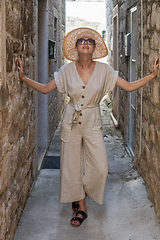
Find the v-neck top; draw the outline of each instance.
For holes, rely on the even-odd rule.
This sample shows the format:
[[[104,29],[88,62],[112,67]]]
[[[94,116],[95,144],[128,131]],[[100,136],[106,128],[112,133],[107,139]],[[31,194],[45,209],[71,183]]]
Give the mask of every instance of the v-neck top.
[[[97,63],[96,65],[96,61],[95,60],[95,65],[92,73],[89,79],[86,84],[84,83],[78,72],[76,64],[76,61],[74,61],[76,70],[79,77],[84,85],[86,86],[91,78],[92,78],[92,74],[93,76]]]
[[[70,98],[70,102],[74,105],[79,105],[85,107],[83,108],[99,104],[105,95],[111,91],[112,91],[116,83],[118,76],[118,72],[113,69],[110,65],[96,61],[95,67],[91,76],[86,85],[85,85],[78,72],[76,66],[76,61],[69,63],[62,66],[59,71],[54,73],[54,77],[55,81],[58,91],[62,93],[66,93]]]

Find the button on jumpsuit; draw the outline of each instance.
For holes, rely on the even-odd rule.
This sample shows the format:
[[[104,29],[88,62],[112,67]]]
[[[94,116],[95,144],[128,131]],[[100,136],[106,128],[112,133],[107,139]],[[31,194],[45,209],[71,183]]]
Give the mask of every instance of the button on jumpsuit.
[[[96,61],[95,67],[91,77],[86,85],[83,82],[78,73],[75,62],[72,62],[63,66],[59,71],[54,74],[55,81],[59,92],[65,93],[71,98],[65,109],[61,125],[60,148],[60,156],[61,160],[60,167],[60,181],[61,185],[60,190],[60,202],[71,202],[78,201],[85,198],[85,192],[98,203],[101,204],[103,203],[105,185],[108,174],[108,164],[107,155],[102,133],[102,127],[99,103],[105,95],[113,89],[116,83],[119,74],[111,67],[107,64]]]

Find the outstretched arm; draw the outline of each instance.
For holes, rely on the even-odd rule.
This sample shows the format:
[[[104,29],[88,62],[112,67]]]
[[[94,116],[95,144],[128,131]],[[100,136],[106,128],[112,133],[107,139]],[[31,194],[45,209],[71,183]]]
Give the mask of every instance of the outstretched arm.
[[[50,81],[50,82],[45,85],[34,81],[28,78],[24,75],[22,62],[20,58],[18,58],[19,65],[18,67],[19,73],[19,77],[20,77],[22,81],[26,82],[29,86],[41,93],[46,94],[57,88],[56,84],[54,79]]]
[[[119,88],[120,87],[125,90],[129,92],[131,92],[138,89],[142,87],[148,83],[156,77],[157,75],[158,68],[159,64],[158,65],[159,58],[157,58],[153,66],[153,70],[152,74],[142,79],[138,80],[134,82],[129,82],[120,77],[118,77],[116,84]]]

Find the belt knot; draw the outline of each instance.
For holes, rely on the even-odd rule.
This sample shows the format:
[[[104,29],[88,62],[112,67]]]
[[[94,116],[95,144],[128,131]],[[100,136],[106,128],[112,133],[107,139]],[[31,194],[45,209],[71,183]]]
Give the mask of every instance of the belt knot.
[[[74,110],[72,119],[71,124],[71,130],[73,126],[73,124],[77,124],[79,117],[79,113],[81,112],[82,108],[81,106],[76,104],[75,106],[74,104]]]

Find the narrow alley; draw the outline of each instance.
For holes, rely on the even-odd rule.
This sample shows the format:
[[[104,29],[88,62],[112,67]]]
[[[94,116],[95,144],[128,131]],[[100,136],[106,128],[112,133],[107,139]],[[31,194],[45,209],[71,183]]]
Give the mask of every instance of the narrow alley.
[[[133,164],[132,160],[128,155],[125,149],[122,136],[119,130],[115,129],[110,117],[111,108],[107,107],[105,99],[101,105],[104,138],[108,154],[109,166],[109,175],[106,185],[105,196],[103,205],[99,205],[90,198],[88,196],[87,200],[88,218],[79,228],[73,228],[70,224],[70,220],[73,215],[70,203],[66,204],[61,204],[59,201],[59,169],[42,169],[36,183],[31,195],[27,203],[15,236],[15,240],[72,240],[80,240],[84,239],[93,240],[154,240],[152,239],[160,240],[160,228],[158,224],[152,203],[148,199],[145,184],[143,180],[133,168]],[[50,148],[47,153],[47,157],[54,157],[51,159],[57,159],[59,162],[59,127],[58,127],[53,138]]]
[[[160,119],[160,65],[157,69],[160,52],[160,45],[158,40],[160,36],[160,0],[146,0],[14,0],[0,0],[0,240],[75,240],[83,239],[98,240],[160,240]],[[64,52],[64,46],[69,49],[64,40],[70,31],[83,27],[87,27],[98,35],[91,37],[87,34],[81,36],[74,34],[76,42],[68,41],[73,51],[77,55],[73,59],[82,72],[93,70],[92,74],[96,84],[94,88],[105,95],[108,91],[104,93],[104,86],[108,87],[115,83],[114,89],[110,87],[111,103],[104,100],[101,107],[103,124],[103,133],[109,161],[109,173],[105,190],[104,205],[99,205],[87,196],[88,219],[77,229],[71,226],[70,221],[74,214],[71,207],[71,203],[63,204],[59,203],[60,173],[60,152],[59,145],[60,127],[59,122],[68,100],[67,95],[72,98],[71,94],[65,89],[59,89],[58,85],[52,80],[59,76],[62,66],[67,65],[69,59]],[[80,62],[76,50],[76,44],[81,45],[86,44],[91,46],[92,52],[91,64],[85,70]],[[144,86],[134,91],[129,92],[119,86],[117,76],[116,71],[119,77],[127,80],[126,86],[136,85],[135,82],[148,76],[150,81]],[[95,67],[93,59],[98,60],[111,70],[110,66],[114,69],[115,77],[114,82],[107,72]],[[100,88],[99,80],[102,74],[106,73],[103,87]],[[103,45],[106,53],[94,59],[95,52],[101,52]],[[102,151],[93,153],[93,157],[98,156],[102,163]],[[47,94],[46,85],[52,86],[57,88]],[[81,98],[83,108],[87,98],[82,93]],[[98,41],[99,37],[102,41],[99,49]],[[83,80],[77,72],[77,66],[74,73]],[[42,91],[34,87],[31,83],[40,87]],[[84,84],[80,90],[86,92]],[[66,151],[65,156],[67,160],[72,158],[68,157]],[[91,84],[88,92],[92,93]],[[115,128],[112,119],[119,129]],[[94,178],[98,172],[96,167]],[[99,100],[92,105],[99,104]],[[91,124],[87,116],[87,123]],[[99,98],[91,96],[94,100]],[[92,139],[91,134],[86,135]],[[126,146],[131,157],[126,151]],[[67,73],[65,80],[69,78]],[[73,75],[70,70],[72,80]],[[71,144],[71,149],[75,149]]]

